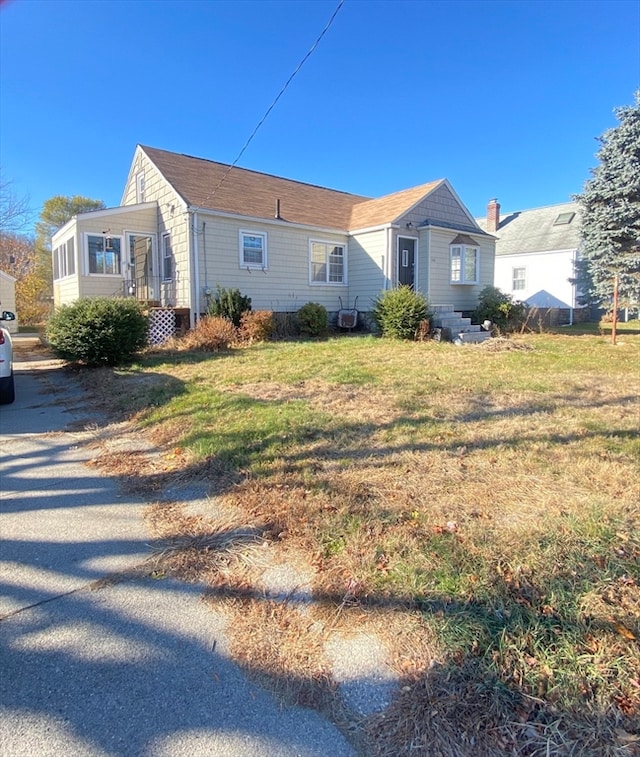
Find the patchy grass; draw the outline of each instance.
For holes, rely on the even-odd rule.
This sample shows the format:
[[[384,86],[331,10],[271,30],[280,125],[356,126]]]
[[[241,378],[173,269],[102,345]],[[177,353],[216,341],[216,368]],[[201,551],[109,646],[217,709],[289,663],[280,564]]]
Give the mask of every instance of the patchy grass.
[[[614,348],[606,335],[559,332],[464,347],[432,343],[400,343],[368,337],[258,345],[205,359],[187,352],[151,354],[138,366],[109,373],[119,414],[135,411],[134,422],[168,450],[158,471],[132,464],[126,474],[152,488],[168,476],[208,480],[216,508],[235,517],[215,527],[158,504],[152,510],[156,533],[173,541],[160,555],[159,568],[238,592],[225,601],[242,604],[243,632],[238,654],[253,671],[274,679],[295,681],[302,701],[325,707],[332,687],[318,649],[317,629],[385,624],[403,684],[391,709],[361,724],[366,754],[536,754],[631,755],[640,743],[640,440],[640,336],[628,330]],[[314,605],[303,620],[248,593],[257,541],[308,562],[314,569]]]

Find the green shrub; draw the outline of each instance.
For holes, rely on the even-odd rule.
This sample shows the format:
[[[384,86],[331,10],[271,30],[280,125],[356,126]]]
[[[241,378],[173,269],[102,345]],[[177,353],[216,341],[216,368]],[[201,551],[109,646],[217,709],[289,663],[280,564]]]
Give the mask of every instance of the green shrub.
[[[237,329],[240,326],[242,314],[247,311],[251,311],[251,298],[242,295],[238,289],[225,289],[218,285],[215,296],[208,308],[208,315],[221,317],[230,320]]]
[[[377,327],[383,336],[401,339],[415,339],[421,332],[421,327],[424,321],[429,317],[428,304],[425,297],[408,286],[400,286],[400,287],[382,292],[374,302],[373,317]]]
[[[233,323],[227,318],[216,316],[205,316],[198,321],[194,328],[187,333],[184,338],[184,343],[189,349],[215,352],[229,348],[237,339],[237,331]]]
[[[480,292],[477,307],[473,313],[472,318],[475,323],[480,323],[489,319],[500,332],[511,332],[519,329],[525,321],[526,309],[523,303],[516,301],[509,295],[502,292],[499,288],[489,285]]]
[[[118,365],[131,360],[132,356],[147,345],[148,335],[148,322],[139,303],[131,298],[83,298],[70,305],[63,306],[56,310],[47,325],[46,336],[55,353],[63,359],[81,363],[91,366]]]
[[[310,336],[319,336],[325,334],[328,328],[328,314],[326,308],[322,305],[317,303],[309,302],[304,305],[298,310],[297,315],[299,326],[301,333]]]
[[[246,311],[242,314],[239,332],[239,336],[242,341],[250,343],[268,341],[274,330],[274,324],[273,313],[270,311]]]

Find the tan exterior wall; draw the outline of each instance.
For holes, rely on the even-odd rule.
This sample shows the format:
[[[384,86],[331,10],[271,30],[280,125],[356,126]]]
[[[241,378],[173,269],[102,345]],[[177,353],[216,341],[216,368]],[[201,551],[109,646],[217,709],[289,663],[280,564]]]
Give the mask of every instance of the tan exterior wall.
[[[473,310],[476,306],[479,293],[485,286],[493,284],[494,271],[495,245],[494,241],[485,237],[469,235],[477,242],[480,248],[479,279],[478,284],[450,284],[450,244],[457,234],[457,231],[447,230],[431,229],[427,232],[429,236],[428,244],[430,269],[428,297],[431,305],[453,305],[456,310]]]
[[[349,239],[349,286],[350,308],[358,297],[357,308],[362,311],[370,311],[373,306],[373,302],[380,293],[391,285],[387,274],[389,263],[387,249],[389,233],[387,229],[377,229],[373,231],[357,233]]]
[[[127,275],[126,264],[126,232],[136,232],[155,234],[157,226],[157,209],[153,203],[116,212],[111,211],[80,214],[77,218],[65,226],[53,237],[52,246],[54,250],[61,244],[73,237],[75,250],[76,273],[54,281],[54,306],[70,303],[82,297],[124,296],[124,283]],[[88,274],[88,260],[86,243],[88,234],[102,235],[106,230],[111,237],[121,238],[122,273],[115,275]]]
[[[186,205],[182,199],[162,176],[143,151],[139,147],[135,155],[123,195],[123,206],[134,204],[138,201],[138,175],[144,175],[144,202],[153,202],[157,204],[155,224],[158,235],[159,265],[162,265],[162,244],[163,234],[171,234],[171,246],[173,254],[173,281],[162,284],[163,299],[162,304],[190,308],[193,296],[193,273],[190,269],[190,251],[192,242],[190,231],[190,217],[186,211]]]
[[[70,304],[80,297],[79,277],[75,275],[55,281],[53,285],[54,297],[54,305],[57,307],[64,304]]]
[[[16,311],[15,290],[15,279],[12,277],[0,271],[0,310],[13,312],[16,316],[16,320],[3,322],[3,326],[11,333],[17,333],[18,329],[18,319],[19,315]]]
[[[349,292],[349,285],[309,284],[309,240],[322,241],[343,245],[347,254],[346,268],[348,272],[350,251],[346,234],[290,228],[283,225],[231,219],[210,214],[198,213],[198,250],[200,282],[200,303],[202,312],[206,311],[207,301],[204,293],[207,288],[214,294],[218,283],[225,288],[238,288],[243,295],[251,297],[253,310],[271,310],[277,312],[294,312],[307,302],[313,301],[323,305],[332,313],[340,308],[338,297],[342,297],[345,307]],[[259,269],[248,270],[240,266],[240,230],[247,232],[259,232],[267,235],[267,267],[264,272]]]

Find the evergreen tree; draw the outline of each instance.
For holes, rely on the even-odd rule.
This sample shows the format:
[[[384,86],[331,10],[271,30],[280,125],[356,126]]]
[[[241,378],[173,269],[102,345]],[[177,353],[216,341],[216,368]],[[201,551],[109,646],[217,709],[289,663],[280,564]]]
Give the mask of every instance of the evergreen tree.
[[[577,269],[577,283],[585,304],[601,305],[611,308],[615,276],[619,283],[619,302],[621,307],[638,304],[640,300],[640,90],[635,95],[635,105],[616,109],[615,113],[620,123],[599,137],[601,147],[597,154],[600,163],[592,172],[592,178],[587,181],[583,193],[575,198],[581,205],[583,247]]]

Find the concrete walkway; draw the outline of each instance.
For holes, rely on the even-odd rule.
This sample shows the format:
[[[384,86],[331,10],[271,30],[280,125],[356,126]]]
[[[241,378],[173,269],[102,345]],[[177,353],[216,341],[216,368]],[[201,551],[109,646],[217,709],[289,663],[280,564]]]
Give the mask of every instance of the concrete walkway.
[[[227,654],[223,618],[200,602],[201,589],[173,581],[141,578],[94,584],[107,575],[136,568],[149,552],[149,536],[142,518],[143,502],[124,495],[115,482],[85,465],[90,456],[85,443],[97,416],[87,407],[81,390],[56,361],[35,360],[17,337],[16,403],[0,408],[0,740],[0,755],[7,757],[59,755],[149,757],[214,755],[218,757],[345,757],[355,753],[337,729],[317,713],[300,708],[282,708],[270,694],[249,681]]]

